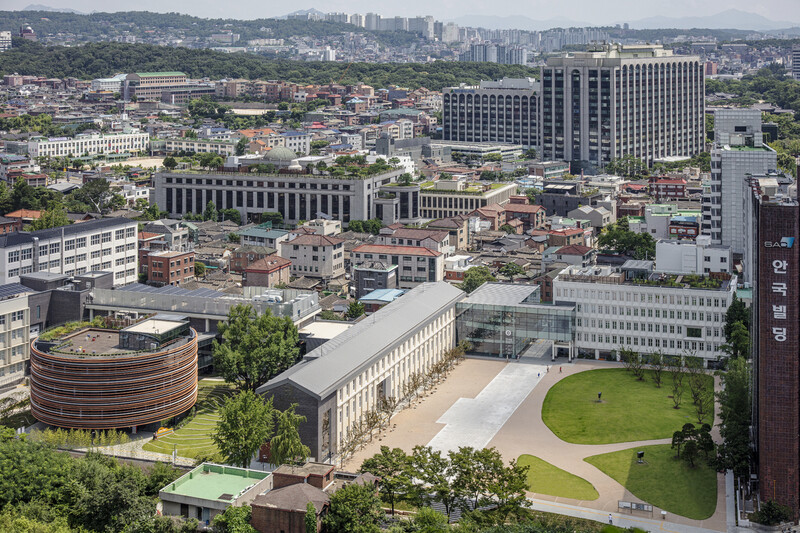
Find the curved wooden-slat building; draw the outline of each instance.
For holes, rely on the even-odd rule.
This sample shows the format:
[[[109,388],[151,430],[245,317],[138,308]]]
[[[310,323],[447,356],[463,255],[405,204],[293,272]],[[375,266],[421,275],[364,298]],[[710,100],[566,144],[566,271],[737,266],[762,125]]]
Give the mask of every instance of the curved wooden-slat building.
[[[123,332],[91,329],[78,332],[69,338],[56,342],[33,341],[31,347],[31,411],[37,420],[54,426],[70,428],[101,429],[135,427],[160,421],[181,414],[193,406],[197,398],[197,332],[187,327],[186,335],[171,338],[168,342],[160,343],[144,334],[146,349],[133,350],[120,348],[119,338]],[[82,343],[99,350],[85,349],[77,343]]]

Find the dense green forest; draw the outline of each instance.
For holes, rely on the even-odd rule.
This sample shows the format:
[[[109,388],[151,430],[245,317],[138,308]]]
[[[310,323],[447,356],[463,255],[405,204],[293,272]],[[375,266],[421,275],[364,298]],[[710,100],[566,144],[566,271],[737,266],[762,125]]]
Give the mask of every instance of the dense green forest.
[[[536,70],[519,65],[505,65],[490,63],[443,62],[392,64],[357,63],[313,62],[268,59],[254,54],[216,52],[208,50],[164,47],[144,44],[92,43],[75,47],[47,46],[37,43],[15,39],[15,48],[0,54],[0,75],[12,73],[50,77],[88,79],[111,76],[117,73],[153,71],[182,71],[194,78],[208,77],[212,79],[230,78],[277,79],[300,83],[322,84],[340,80],[344,83],[364,82],[379,88],[394,84],[412,88],[425,87],[436,90],[463,82],[470,83],[499,78],[533,76]]]
[[[796,114],[800,114],[800,83],[788,77],[784,66],[773,63],[761,69],[754,75],[748,75],[739,80],[720,80],[706,79],[706,94],[723,93],[733,94],[738,97],[730,103],[744,105],[750,105],[762,101],[788,109],[792,109]]]
[[[373,34],[383,44],[399,46],[409,44],[419,39],[415,34],[407,32],[374,32],[349,24],[323,21],[263,19],[247,20],[223,19],[210,19],[175,13],[129,12],[80,14],[39,11],[0,11],[0,30],[18,31],[21,25],[30,24],[38,35],[72,34],[80,41],[88,42],[109,39],[116,36],[130,35],[153,40],[154,34],[145,32],[152,31],[161,36],[171,34],[185,38],[208,38],[210,34],[223,31],[229,31],[240,34],[242,41],[260,38],[287,38],[298,35],[324,37],[349,32]]]

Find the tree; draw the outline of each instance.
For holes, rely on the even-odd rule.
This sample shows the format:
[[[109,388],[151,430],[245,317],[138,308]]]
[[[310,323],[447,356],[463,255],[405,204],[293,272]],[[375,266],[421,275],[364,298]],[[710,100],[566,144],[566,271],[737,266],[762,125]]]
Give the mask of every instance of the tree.
[[[70,225],[72,222],[67,216],[63,208],[55,208],[43,211],[40,218],[32,221],[28,226],[31,231],[53,228]]]
[[[235,152],[237,156],[241,156],[245,154],[247,150],[249,143],[248,138],[244,136],[240,138],[235,147]]]
[[[202,216],[204,221],[218,221],[218,212],[215,205],[213,201],[209,201],[206,206]]]
[[[409,474],[410,458],[402,449],[398,448],[391,449],[387,446],[381,446],[380,452],[365,460],[361,466],[361,471],[370,473],[381,478],[379,489],[391,506],[393,516],[395,512],[395,504],[397,500],[406,497],[410,490],[410,479]]]
[[[675,356],[670,359],[669,365],[672,381],[672,396],[674,407],[675,409],[679,409],[683,392],[683,382],[685,371],[681,356]]]
[[[313,503],[309,501],[306,507],[306,512],[304,518],[305,525],[305,529],[306,533],[318,533],[317,514],[316,508]]]
[[[696,356],[687,356],[685,359],[686,366],[689,382],[690,393],[692,397],[693,404],[696,405],[699,403],[701,397],[706,390],[706,377],[703,360]]]
[[[647,168],[647,164],[640,159],[630,154],[629,154],[619,158],[614,158],[608,163],[605,170],[610,174],[614,174],[630,178],[646,176],[648,173]]]
[[[504,232],[508,234],[517,234],[516,229],[512,226],[508,224],[504,224],[499,227],[499,230]]]
[[[531,148],[523,152],[523,157],[526,159],[536,159],[537,155],[537,153],[535,149]]]
[[[216,515],[211,524],[213,533],[256,533],[256,530],[250,524],[252,513],[252,509],[249,505],[235,506],[232,505],[226,508],[224,512]]]
[[[512,261],[509,261],[502,266],[499,270],[499,273],[509,278],[513,282],[515,276],[519,276],[525,274],[525,270],[516,263]]]
[[[649,360],[652,378],[657,387],[660,388],[662,381],[662,376],[665,364],[663,355],[659,352],[655,352],[650,356]]]
[[[445,533],[450,531],[449,522],[445,516],[432,508],[428,507],[421,507],[413,517],[411,521],[410,529],[403,528],[407,531],[411,531],[425,533]]]
[[[681,448],[685,442],[685,435],[682,430],[678,430],[673,433],[671,445],[671,449],[676,449],[676,457],[680,459]]]
[[[701,393],[695,405],[696,415],[699,424],[703,424],[707,417],[712,416],[713,418],[714,406],[714,396],[713,392],[704,389]]]
[[[411,185],[413,178],[411,174],[407,173],[403,173],[397,178],[397,182],[402,185],[405,186]],[[398,164],[400,161],[395,158],[390,159],[390,164],[394,159],[397,162],[392,164]]]
[[[365,313],[365,309],[364,304],[358,301],[354,301],[350,303],[350,304],[346,313],[346,317],[353,320],[361,316]]]
[[[695,468],[695,462],[699,454],[699,448],[697,442],[694,440],[690,440],[685,443],[684,447],[683,456],[684,460],[688,462],[690,467]]]
[[[362,485],[350,483],[335,492],[330,497],[330,508],[323,521],[326,530],[331,532],[364,533],[376,533],[380,531],[379,525],[384,515],[374,485]]]
[[[474,266],[466,271],[463,278],[463,282],[458,287],[468,293],[470,293],[488,281],[497,281],[486,266]]]
[[[232,463],[247,469],[253,456],[262,445],[269,440],[272,433],[274,414],[272,399],[265,402],[263,398],[251,390],[242,390],[236,395],[227,399],[220,410],[220,417],[212,437],[221,452]]]
[[[223,342],[214,341],[212,348],[215,366],[227,382],[236,384],[240,390],[253,390],[295,363],[299,354],[297,328],[289,317],[274,317],[268,309],[260,316],[250,305],[238,305],[230,308],[227,321],[219,323],[218,330]]]
[[[730,341],[735,324],[738,322],[742,324],[749,331],[751,327],[751,315],[750,311],[745,305],[743,301],[734,294],[733,299],[725,314],[724,336]]]
[[[742,357],[749,358],[750,354],[751,342],[750,334],[746,327],[742,321],[737,321],[733,323],[727,336],[727,342],[719,347],[733,358]]]
[[[113,196],[110,190],[109,182],[105,179],[99,178],[90,181],[83,185],[80,189],[76,190],[71,193],[72,197],[79,201],[86,203],[93,208],[95,212],[102,213],[108,208]]]
[[[604,228],[598,239],[598,246],[600,249],[613,251],[631,256],[635,259],[643,260],[647,259],[651,259],[655,257],[655,241],[649,233],[636,233],[629,230],[628,225],[627,218],[624,218],[611,225]]]
[[[166,168],[171,171],[175,169],[178,165],[178,164],[174,157],[170,156],[168,156],[163,160],[162,165]]]
[[[761,504],[760,509],[751,515],[751,519],[756,522],[768,526],[776,526],[784,522],[791,520],[792,516],[792,511],[789,507],[779,504],[773,500],[769,500]]]
[[[206,270],[206,265],[203,263],[195,261],[194,264],[194,271],[195,277],[201,277],[205,276]]]
[[[716,466],[718,471],[733,470],[736,477],[744,477],[749,475],[749,467],[752,453],[750,445],[750,429],[752,417],[751,406],[751,365],[742,358],[737,358],[730,361],[727,370],[722,376],[723,388],[716,394],[719,405],[720,433],[723,441],[718,450]]]
[[[424,447],[419,445],[414,447],[411,459],[411,463],[414,474],[419,483],[415,486],[417,499],[424,501],[437,501],[443,505],[445,514],[449,519],[461,494],[461,489],[450,482],[453,471],[451,461],[438,450],[434,450],[429,446]]]
[[[498,503],[496,511],[500,516],[500,522],[504,523],[509,516],[521,516],[522,511],[529,505],[526,495],[528,489],[527,474],[530,466],[519,466],[514,458],[507,467],[500,470],[499,475],[491,480],[487,487],[490,499]]]
[[[620,358],[625,368],[631,372],[640,381],[644,379],[644,364],[639,353],[630,349],[622,348],[620,350]]]
[[[306,417],[295,413],[296,404],[292,404],[289,408],[277,414],[277,424],[275,435],[271,440],[270,451],[271,459],[272,463],[276,465],[292,463],[304,463],[310,455],[310,451],[309,447],[302,444],[298,429],[301,424],[306,422]]]
[[[222,221],[227,220],[231,221],[237,225],[241,225],[242,220],[240,211],[234,208],[229,208],[227,209],[223,209],[218,211]]]

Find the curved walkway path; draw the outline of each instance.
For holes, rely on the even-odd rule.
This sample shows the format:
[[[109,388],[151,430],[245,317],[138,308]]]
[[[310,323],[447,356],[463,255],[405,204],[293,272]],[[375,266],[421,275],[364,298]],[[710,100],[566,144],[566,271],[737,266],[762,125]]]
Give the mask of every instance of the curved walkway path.
[[[543,422],[541,413],[544,399],[549,389],[563,378],[579,372],[617,366],[613,363],[586,362],[579,360],[572,364],[560,365],[564,372],[558,373],[558,366],[553,366],[543,378],[512,415],[503,428],[487,445],[496,447],[507,458],[515,458],[524,453],[532,454],[566,471],[581,477],[593,484],[600,496],[596,501],[582,501],[539,494],[530,494],[534,499],[599,510],[603,511],[603,517],[610,513],[618,513],[618,500],[641,501],[619,483],[592,465],[584,461],[586,457],[651,445],[671,443],[671,439],[665,439],[593,445],[567,443],[556,436]],[[718,478],[718,490],[717,507],[713,516],[705,520],[693,520],[668,513],[669,522],[720,531],[726,531],[726,508],[724,475],[720,474]],[[654,508],[653,518],[659,518],[661,509]],[[650,518],[643,513],[641,518]]]

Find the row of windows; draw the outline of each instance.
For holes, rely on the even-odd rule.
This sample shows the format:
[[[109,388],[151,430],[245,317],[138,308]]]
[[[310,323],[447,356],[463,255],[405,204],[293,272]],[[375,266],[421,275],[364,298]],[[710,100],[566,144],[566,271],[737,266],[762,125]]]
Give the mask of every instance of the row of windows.
[[[678,305],[687,305],[704,307],[727,307],[725,299],[707,297],[675,295],[676,294],[665,295],[649,293],[634,293],[626,291],[619,292],[607,290],[585,289],[578,289],[563,287],[556,287],[556,296],[568,298],[595,299],[602,299],[606,301],[620,301]]]
[[[31,259],[33,254],[33,247],[20,250],[9,251],[7,257],[8,264]],[[76,249],[85,248],[87,244],[87,237],[81,237],[73,239],[64,240],[64,251],[71,251]],[[51,254],[57,254],[61,252],[61,243],[59,242],[40,244],[39,251],[39,256],[43,256]],[[92,246],[112,241],[112,232],[105,232],[90,236]],[[116,230],[115,237],[117,239],[131,238],[136,236],[136,227],[130,227],[124,229]],[[137,246],[134,242],[123,245],[126,250],[132,250]],[[111,249],[105,249],[102,254],[110,253]],[[122,251],[122,246],[117,246],[117,252]]]

